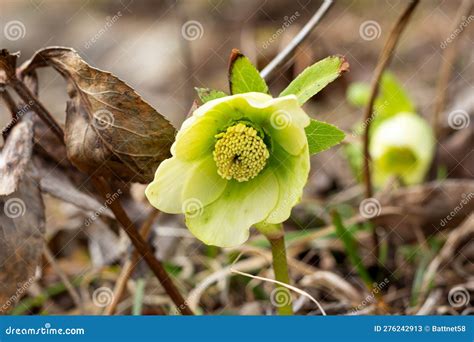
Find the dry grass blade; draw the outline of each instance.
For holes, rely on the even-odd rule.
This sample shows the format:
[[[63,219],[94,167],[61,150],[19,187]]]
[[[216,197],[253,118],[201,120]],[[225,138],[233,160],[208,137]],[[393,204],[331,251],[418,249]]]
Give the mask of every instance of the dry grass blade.
[[[449,236],[443,247],[437,256],[432,261],[429,265],[424,275],[420,293],[420,298],[425,298],[427,293],[430,289],[430,285],[439,269],[445,263],[453,259],[459,249],[459,247],[462,242],[470,237],[471,241],[474,234],[474,214],[471,214],[458,228],[450,232]]]
[[[327,316],[325,311],[320,304],[316,299],[306,292],[294,286],[272,279],[264,277],[259,276],[255,276],[248,273],[242,272],[232,268],[230,272],[234,273],[255,279],[261,280],[266,282],[270,282],[281,286],[291,290],[301,295],[306,297],[316,304],[318,308],[321,312],[323,316]]]
[[[46,259],[53,269],[57,274],[66,288],[72,299],[77,308],[79,308],[80,313],[83,314],[84,310],[82,303],[81,298],[79,294],[74,287],[67,276],[62,270],[58,264],[53,254],[47,245],[46,240],[44,248],[43,253]]]
[[[303,278],[300,283],[304,287],[311,286],[323,287],[329,290],[331,294],[343,299],[347,300],[352,303],[360,303],[363,299],[358,290],[354,288],[351,284],[344,279],[338,275],[332,272],[328,271],[317,271],[312,274],[304,277]]]
[[[118,304],[122,298],[128,281],[132,275],[134,271],[140,260],[140,255],[135,249],[131,256],[125,263],[122,269],[122,271],[115,285],[113,298],[111,304],[106,308],[105,315],[112,315],[115,313]],[[140,229],[140,234],[142,238],[146,240],[151,230],[153,224],[155,220],[159,213],[158,211],[153,209],[145,221]]]
[[[262,257],[254,257],[249,259],[243,260],[221,269],[213,273],[200,282],[189,294],[187,301],[189,307],[193,310],[197,310],[200,299],[205,290],[214,283],[220,280],[225,278],[231,274],[233,270],[248,271],[259,269],[268,265],[271,261],[266,258]]]

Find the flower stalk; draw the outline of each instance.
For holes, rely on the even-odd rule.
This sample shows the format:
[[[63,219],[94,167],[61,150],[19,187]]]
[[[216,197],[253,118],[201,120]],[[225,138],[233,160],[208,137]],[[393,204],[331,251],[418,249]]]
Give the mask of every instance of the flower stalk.
[[[282,224],[257,224],[256,227],[262,234],[264,234],[269,241],[271,246],[272,256],[272,263],[276,280],[286,284],[290,284],[290,280],[286,252],[284,236],[284,232]],[[279,315],[293,315],[291,296],[287,296],[287,300],[283,303],[277,304],[277,310]],[[288,290],[283,286],[277,283],[275,286],[275,291],[284,290]]]

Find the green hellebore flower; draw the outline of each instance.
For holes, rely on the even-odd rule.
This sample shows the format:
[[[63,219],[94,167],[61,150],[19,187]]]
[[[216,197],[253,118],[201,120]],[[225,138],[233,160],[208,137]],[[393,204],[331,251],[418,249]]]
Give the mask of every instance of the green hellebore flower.
[[[147,186],[146,195],[151,204],[161,211],[169,213],[184,213],[189,230],[199,239],[209,245],[228,247],[240,245],[248,239],[250,227],[258,223],[281,223],[289,217],[291,209],[300,200],[310,167],[308,143],[304,128],[310,124],[310,119],[298,104],[297,97],[293,95],[274,98],[266,94],[253,92],[228,96],[209,101],[194,111],[193,115],[184,122],[171,149],[172,157],[159,165],[153,182]]]
[[[373,160],[373,167],[374,182],[377,186],[381,186],[392,176],[398,176],[405,184],[410,185],[422,182],[430,166],[433,157],[435,145],[433,133],[431,128],[423,118],[413,113],[405,112],[396,115],[381,122],[372,135],[370,146],[370,153]]]

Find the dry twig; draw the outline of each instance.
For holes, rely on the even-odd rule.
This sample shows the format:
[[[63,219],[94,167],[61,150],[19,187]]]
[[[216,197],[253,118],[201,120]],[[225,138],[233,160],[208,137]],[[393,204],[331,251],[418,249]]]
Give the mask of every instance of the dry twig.
[[[392,29],[381,53],[378,60],[371,83],[370,90],[370,95],[367,107],[365,109],[364,119],[363,122],[366,123],[364,129],[363,142],[364,162],[363,167],[366,197],[369,198],[373,196],[373,191],[371,181],[369,164],[370,160],[369,143],[369,132],[373,118],[373,108],[376,97],[378,93],[381,78],[386,67],[389,63],[393,55],[396,46],[414,10],[419,2],[419,0],[412,0],[407,7],[399,17],[396,23]]]
[[[127,283],[134,271],[140,260],[141,260],[140,255],[137,250],[134,250],[131,255],[124,264],[121,272],[115,284],[115,286],[111,304],[106,308],[105,315],[113,315],[115,312],[118,304],[123,296]],[[140,229],[140,234],[142,238],[146,240],[151,230],[153,223],[160,212],[154,209],[153,209],[145,221],[142,225]]]
[[[367,107],[365,109],[364,119],[363,122],[365,123],[363,139],[363,152],[364,156],[363,161],[363,177],[365,184],[365,194],[367,198],[371,198],[373,193],[370,170],[369,133],[373,116],[373,109],[376,97],[378,93],[381,78],[386,67],[389,63],[392,57],[397,44],[401,36],[409,21],[414,10],[418,4],[420,0],[412,0],[399,17],[391,31],[378,60],[371,83],[370,90],[370,95]],[[378,261],[379,251],[379,239],[375,228],[372,235],[375,252]]]
[[[313,16],[300,31],[285,48],[260,72],[261,76],[267,81],[271,76],[277,69],[291,58],[294,52],[304,41],[309,35],[314,28],[320,21],[332,5],[334,1],[330,0],[325,0],[318,10]]]
[[[441,130],[440,118],[445,106],[447,94],[447,90],[454,62],[457,52],[457,48],[460,37],[464,30],[461,30],[457,38],[450,43],[445,49],[442,55],[442,64],[439,73],[436,91],[435,102],[432,125],[437,139],[440,140]],[[456,17],[450,30],[453,33],[460,24],[465,16],[469,14],[473,6],[472,0],[464,0],[459,7]]]

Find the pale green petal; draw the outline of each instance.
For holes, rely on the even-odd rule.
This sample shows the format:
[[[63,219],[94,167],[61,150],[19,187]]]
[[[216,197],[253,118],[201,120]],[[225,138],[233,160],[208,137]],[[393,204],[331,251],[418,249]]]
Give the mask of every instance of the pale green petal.
[[[145,191],[146,197],[153,206],[163,212],[176,214],[183,212],[183,206],[182,195],[184,185],[192,173],[194,164],[189,162],[183,161],[176,157],[173,157],[162,162],[156,171],[154,180],[148,185]]]
[[[177,136],[172,149],[173,154],[185,160],[192,160],[201,157],[213,149],[215,141],[215,135],[223,130],[233,123],[241,120],[248,121],[263,129],[277,140],[289,152],[296,155],[300,153],[303,147],[307,143],[304,133],[304,127],[309,126],[310,119],[298,104],[296,97],[292,95],[274,99],[269,95],[261,93],[245,93],[216,99],[206,103],[193,112],[193,115],[184,122]]]
[[[296,95],[288,95],[282,97],[276,98],[266,105],[266,108],[270,109],[272,112],[271,114],[286,113],[289,115],[291,123],[302,128],[307,127],[310,123],[310,118],[298,103]],[[273,116],[270,114],[270,118]]]
[[[259,176],[247,182],[229,181],[222,195],[215,201],[199,212],[191,214],[186,214],[186,222],[189,229],[198,239],[209,245],[214,245],[222,247],[231,247],[240,245],[248,239],[249,233],[249,227],[264,220],[277,203],[279,191],[278,190],[278,181],[270,168],[266,168]]]
[[[195,159],[199,159],[207,154],[211,154],[216,140],[215,135],[220,132],[222,127],[225,126],[222,119],[216,119],[214,116],[202,117],[198,120],[191,118],[189,119],[194,119],[192,125],[180,131],[172,148],[172,153],[182,159],[190,161]]]
[[[287,153],[280,147],[276,147],[272,155],[271,166],[278,180],[279,188],[279,198],[277,203],[269,215],[264,221],[268,223],[281,223],[288,219],[291,213],[292,207],[298,203],[302,196],[304,187],[307,181],[310,168],[310,160],[308,148],[306,146],[300,155],[294,156]]]
[[[200,117],[205,116],[212,109],[218,108],[222,104],[230,104],[234,101],[239,99],[243,99],[252,106],[257,107],[264,103],[272,100],[272,97],[270,95],[262,93],[253,92],[251,93],[247,93],[224,97],[213,100],[210,101],[201,106],[193,112],[193,116]]]
[[[195,211],[196,209],[200,209],[216,200],[221,195],[225,188],[228,181],[222,178],[217,172],[217,168],[212,153],[210,155],[202,159],[191,173],[184,186],[183,195],[183,202],[184,212],[189,211]]]
[[[186,160],[192,160],[203,156],[214,148],[215,140],[215,135],[224,130],[235,121],[246,117],[247,113],[251,112],[253,109],[251,104],[258,104],[266,102],[272,99],[269,95],[257,93],[249,93],[225,97],[212,100],[204,104],[194,111],[191,117],[185,120],[177,135],[171,151],[175,155]]]
[[[424,119],[413,113],[400,113],[391,118],[385,120],[375,130],[371,139],[370,150],[371,155],[374,162],[374,182],[379,186],[383,185],[386,180],[392,176],[399,176],[407,184],[413,184],[421,182],[429,168],[433,157],[435,144],[432,129]],[[386,155],[395,149],[411,151],[416,160],[414,164],[404,170],[399,170],[395,173],[389,171],[391,168],[386,165]],[[396,170],[398,165],[394,165],[392,169]]]
[[[277,144],[282,146],[287,152],[293,155],[297,155],[301,154],[304,148],[308,146],[308,141],[305,132],[304,128],[302,128],[293,124],[290,124],[286,127],[280,128],[276,128],[272,127],[268,128],[273,141]]]
[[[291,95],[280,98],[274,99],[271,105],[266,108],[266,120],[261,124],[270,135],[275,142],[283,147],[288,152],[294,155],[299,155],[303,149],[308,144],[304,128],[310,124],[310,118],[298,104],[296,97],[294,95]]]

